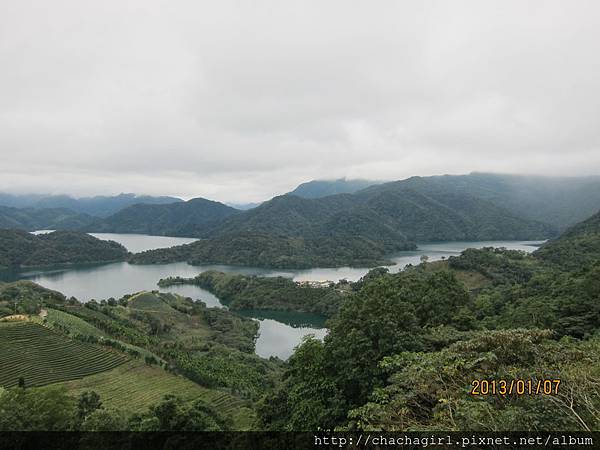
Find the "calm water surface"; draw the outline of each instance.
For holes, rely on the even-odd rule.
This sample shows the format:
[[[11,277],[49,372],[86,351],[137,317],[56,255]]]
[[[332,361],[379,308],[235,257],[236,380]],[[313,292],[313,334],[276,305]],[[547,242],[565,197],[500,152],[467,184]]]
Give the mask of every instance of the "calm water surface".
[[[91,235],[99,239],[106,240],[112,240],[121,244],[131,252],[136,253],[159,248],[167,248],[179,245],[188,244],[197,240],[195,238],[156,236],[137,234],[98,233],[88,233]],[[39,230],[31,233],[34,234],[45,234],[53,232],[55,230]]]
[[[29,279],[45,287],[59,291],[69,297],[73,296],[84,302],[94,299],[119,298],[124,295],[144,290],[158,289],[157,280],[171,276],[192,277],[205,270],[219,270],[224,272],[268,276],[286,276],[298,281],[309,280],[342,280],[356,281],[368,272],[368,268],[318,268],[294,271],[284,271],[247,267],[220,265],[191,266],[184,262],[159,265],[131,265],[125,262],[106,264],[82,265],[75,267],[0,273],[0,279],[6,281]],[[246,311],[241,313],[260,321],[260,334],[256,346],[256,353],[262,357],[277,356],[286,360],[305,335],[312,334],[321,339],[326,333],[323,317],[308,314],[256,311]],[[420,244],[418,250],[399,253],[390,259],[396,263],[389,271],[396,272],[410,264],[419,264],[421,256],[426,255],[432,261],[460,254],[465,248],[479,248],[487,246],[503,247],[531,252],[543,241],[490,241],[486,242],[460,242]],[[155,236],[101,233],[93,235],[99,238],[117,241],[133,252],[178,245],[191,242],[196,239]],[[221,301],[208,291],[192,285],[181,285],[159,289],[164,292],[170,292],[201,300],[211,307],[224,307]]]

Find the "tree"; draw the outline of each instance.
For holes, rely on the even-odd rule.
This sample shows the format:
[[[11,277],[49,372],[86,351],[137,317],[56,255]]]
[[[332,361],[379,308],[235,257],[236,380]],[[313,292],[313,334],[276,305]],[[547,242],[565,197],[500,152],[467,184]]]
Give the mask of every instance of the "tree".
[[[86,391],[81,393],[78,399],[77,406],[77,417],[80,422],[84,421],[88,415],[97,410],[102,408],[102,403],[99,395],[94,391]]]
[[[172,395],[166,395],[160,403],[152,407],[148,414],[135,419],[137,425],[133,427],[140,431],[221,431],[227,428],[226,421],[215,411],[201,400],[197,400],[191,404],[185,402],[179,397]]]
[[[263,423],[272,423],[271,428],[290,431],[328,429],[332,429],[335,425],[345,414],[345,401],[335,383],[335,379],[327,373],[326,356],[323,343],[312,336],[307,336],[289,360],[289,369],[286,374],[287,380],[281,388],[262,402],[259,411]]]
[[[349,412],[350,428],[395,432],[417,429],[487,431],[510,430],[597,430],[600,426],[600,398],[596,394],[600,381],[599,339],[579,343],[573,339],[552,340],[550,330],[509,330],[477,332],[472,339],[457,342],[438,352],[420,353],[406,352],[384,358],[379,366],[388,373],[387,387],[374,390],[369,402]],[[470,395],[473,380],[532,379],[546,380],[561,379],[561,385],[554,395]]]
[[[4,392],[0,397],[0,431],[61,431],[72,430],[75,424],[76,408],[74,399],[67,394],[66,388],[59,386],[49,386],[51,387],[24,389],[11,389]]]
[[[126,414],[122,411],[118,410],[99,408],[91,412],[86,416],[81,428],[84,431],[99,431],[103,432],[114,431],[126,431],[129,429],[128,418]]]

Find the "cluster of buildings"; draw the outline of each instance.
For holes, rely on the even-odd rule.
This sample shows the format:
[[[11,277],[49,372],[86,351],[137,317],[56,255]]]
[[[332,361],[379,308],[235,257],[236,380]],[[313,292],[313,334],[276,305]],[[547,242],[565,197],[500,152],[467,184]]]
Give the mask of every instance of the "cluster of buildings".
[[[304,286],[316,288],[323,288],[332,287],[336,284],[333,281],[329,280],[309,280],[307,281],[296,281],[296,284],[300,286]]]

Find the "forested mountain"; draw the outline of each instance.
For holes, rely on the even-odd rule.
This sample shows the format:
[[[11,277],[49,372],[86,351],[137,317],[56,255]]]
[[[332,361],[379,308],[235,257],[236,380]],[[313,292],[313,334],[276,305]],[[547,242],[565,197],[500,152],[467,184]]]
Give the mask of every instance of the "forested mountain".
[[[370,186],[381,183],[376,181],[357,179],[349,179],[344,178],[336,180],[314,180],[301,184],[288,194],[299,196],[303,198],[318,198],[336,194],[349,193],[353,193]]]
[[[600,211],[586,220],[570,228],[558,238],[545,244],[535,252],[536,256],[544,260],[563,267],[575,270],[581,267],[600,260]]]
[[[156,235],[183,236],[197,236],[201,234],[214,223],[218,223],[225,218],[237,213],[237,210],[221,203],[200,198],[196,198],[188,201],[160,205],[138,204],[130,206],[105,219],[98,220],[86,227],[86,231],[99,232],[126,233],[136,233]]]
[[[133,202],[138,202],[88,227],[86,220],[79,218],[81,230],[203,237],[230,235],[240,233],[265,233],[312,238],[328,235],[360,235],[368,240],[375,233],[380,241],[395,241],[509,239],[528,237],[543,238],[591,215],[600,206],[600,177],[565,178],[474,173],[470,175],[418,177],[380,184],[365,180],[312,181],[301,185],[289,194],[277,197],[231,218],[238,211],[220,203],[198,198],[185,202],[169,197],[136,197],[131,194],[122,194],[116,197],[97,197],[75,200],[68,197],[37,198],[28,195],[29,202],[39,206],[61,203],[77,210],[87,210],[99,215],[106,215],[111,209],[120,208]],[[55,226],[43,225],[54,228],[78,228],[67,222]],[[549,225],[540,233],[541,226],[539,222]]]
[[[554,177],[475,173],[465,175],[450,175],[426,177],[414,177],[367,188],[364,192],[389,191],[401,192],[411,190],[423,191],[432,189],[459,194],[465,194],[488,201],[511,212],[517,216],[543,222],[562,230],[593,215],[600,207],[600,177]]]
[[[183,201],[179,198],[164,196],[157,197],[149,196],[139,196],[135,194],[128,193],[128,194],[123,193],[115,196],[100,196],[76,198],[65,195],[41,195],[37,194],[23,195],[16,195],[0,193],[0,205],[21,208],[33,208],[37,209],[54,208],[66,208],[76,212],[101,217],[106,217],[126,207],[136,204],[165,204]]]
[[[84,233],[72,231],[58,231],[46,234],[34,235],[25,231],[0,229],[0,268],[13,268],[29,266],[40,266],[77,263],[100,262],[119,260],[124,260],[128,253],[123,246],[113,241],[101,240]]]
[[[9,228],[22,229],[32,231],[43,229],[61,229],[65,230],[82,228],[92,223],[95,219],[89,215],[77,213],[71,210],[62,208],[41,209],[25,208],[22,209],[9,207],[0,206],[0,228]]]
[[[392,252],[414,248],[417,241],[524,239],[538,239],[550,237],[554,231],[551,226],[521,218],[489,202],[464,193],[447,191],[425,182],[421,186],[410,189],[389,187],[381,190],[372,188],[353,194],[341,194],[315,199],[305,199],[292,195],[279,196],[249,211],[231,216],[219,223],[206,224],[197,236],[209,238],[186,246],[148,252],[134,257],[133,262],[142,263],[184,260],[195,263],[223,263],[285,268],[306,267],[313,265],[329,266],[350,265],[376,265],[385,263],[385,256]]]
[[[231,217],[221,223],[216,230],[207,230],[207,237],[248,232],[291,236],[314,237],[342,235],[347,236],[358,236],[387,244],[401,240],[420,241],[511,239],[532,239],[550,236],[553,231],[550,226],[520,218],[493,204],[465,194],[451,192],[424,184],[420,189],[394,189],[362,191],[353,195],[343,194],[316,199],[304,199],[289,195],[277,197],[248,212]]]

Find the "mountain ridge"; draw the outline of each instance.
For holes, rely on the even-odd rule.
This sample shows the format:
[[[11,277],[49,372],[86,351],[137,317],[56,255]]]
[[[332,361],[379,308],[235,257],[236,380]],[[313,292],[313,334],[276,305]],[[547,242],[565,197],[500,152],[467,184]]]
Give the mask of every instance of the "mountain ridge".
[[[50,208],[66,208],[78,213],[101,217],[107,217],[128,206],[135,204],[166,204],[184,201],[176,197],[139,195],[128,193],[123,193],[112,196],[74,197],[67,195],[45,195],[41,194],[19,195],[0,193],[0,205],[18,208],[49,209]]]
[[[146,204],[137,204],[129,206],[106,218],[98,220],[84,227],[85,231],[94,232],[125,233],[136,233],[143,234],[194,237],[202,233],[205,227],[209,227],[211,223],[217,223],[230,215],[239,213],[239,211],[222,203],[200,198],[196,198],[183,202],[156,205]]]
[[[380,189],[376,186],[351,194],[339,194],[313,199],[307,199],[289,194],[276,197],[251,210],[232,215],[217,223],[205,224],[197,237],[206,239],[184,246],[141,253],[132,257],[133,263],[152,263],[184,260],[194,264],[212,263],[262,266],[276,268],[304,268],[312,266],[379,265],[389,262],[386,256],[398,251],[415,249],[415,242],[465,240],[525,240],[547,238],[556,234],[556,229],[544,223],[522,218],[488,201],[460,192],[449,192],[424,180],[410,186],[392,185]]]
[[[74,230],[79,229],[88,225],[94,221],[94,217],[85,214],[81,214],[65,208],[49,208],[45,209],[23,208],[19,208],[0,206],[0,228],[4,228],[23,229],[29,231],[33,231],[43,229],[57,229]]]
[[[346,193],[351,194],[372,185],[380,184],[383,182],[361,179],[353,179],[342,178],[334,180],[313,180],[302,183],[293,190],[287,193],[290,194],[309,199],[319,198],[327,196]]]

